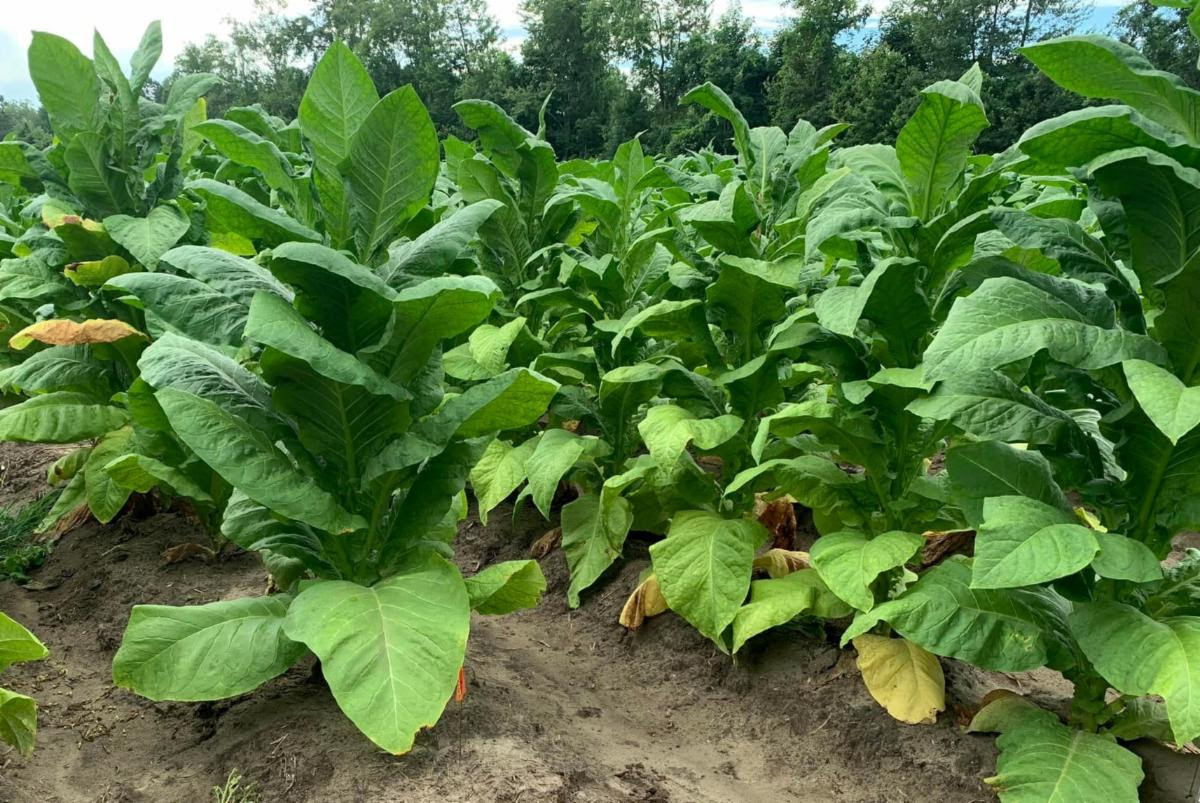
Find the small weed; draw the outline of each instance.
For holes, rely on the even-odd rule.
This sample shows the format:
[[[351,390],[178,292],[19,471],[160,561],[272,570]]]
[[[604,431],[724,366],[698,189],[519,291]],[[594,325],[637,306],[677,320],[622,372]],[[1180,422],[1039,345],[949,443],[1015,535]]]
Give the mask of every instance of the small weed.
[[[28,571],[41,565],[51,550],[49,545],[33,541],[34,530],[53,505],[58,496],[59,491],[54,491],[29,504],[17,509],[0,508],[0,578],[22,582],[28,579]]]
[[[211,792],[213,803],[259,803],[257,787],[253,782],[243,785],[244,777],[235,769],[230,772],[223,785],[213,785]]]

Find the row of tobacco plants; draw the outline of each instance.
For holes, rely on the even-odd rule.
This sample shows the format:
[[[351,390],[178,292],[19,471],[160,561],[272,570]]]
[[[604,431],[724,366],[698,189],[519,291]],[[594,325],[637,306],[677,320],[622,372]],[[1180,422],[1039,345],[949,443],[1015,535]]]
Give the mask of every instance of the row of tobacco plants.
[[[609,160],[558,161],[550,145],[485,100],[455,107],[474,141],[439,136],[410,86],[382,96],[350,49],[335,44],[316,66],[295,122],[247,106],[208,120],[203,97],[216,78],[184,76],[160,104],[143,91],[162,44],[152,24],[126,72],[97,35],[91,60],[62,38],[35,32],[28,64],[56,137],[47,149],[0,142],[0,309],[7,332],[0,439],[76,445],[48,470],[61,493],[41,528],[64,529],[87,513],[107,523],[138,493],[184,500],[215,537],[260,554],[277,593],[195,606],[135,606],[113,666],[114,683],[155,700],[207,701],[247,693],[314,652],[339,707],[380,748],[401,754],[458,691],[472,611],[498,615],[537,604],[546,584],[535,561],[502,562],[465,578],[450,559],[469,490],[483,519],[505,499],[533,506],[560,526],[574,607],[620,558],[630,533],[652,539],[652,565],[621,616],[628,626],[669,608],[731,655],[758,635],[802,617],[833,621],[855,650],[867,690],[900,721],[930,723],[946,705],[939,655],[1005,673],[1049,667],[1074,684],[1069,710],[1049,711],[1013,694],[989,697],[969,727],[1000,734],[994,787],[1005,801],[1136,801],[1142,764],[1121,742],[1145,738],[1184,747],[1200,734],[1200,553],[1170,556],[1175,535],[1200,523],[1200,94],[1111,39],[1072,36],[1027,47],[1023,54],[1055,82],[1098,103],[1035,126],[1002,155],[975,155],[972,144],[988,125],[978,68],[929,86],[893,145],[836,146],[844,126],[750,127],[720,88],[705,83],[684,98],[729,121],[733,151],[652,158],[632,139]],[[0,737],[30,750],[37,720],[34,700],[0,688]],[[46,655],[38,639],[0,613],[0,667]],[[805,511],[819,537],[803,552],[774,521]]]

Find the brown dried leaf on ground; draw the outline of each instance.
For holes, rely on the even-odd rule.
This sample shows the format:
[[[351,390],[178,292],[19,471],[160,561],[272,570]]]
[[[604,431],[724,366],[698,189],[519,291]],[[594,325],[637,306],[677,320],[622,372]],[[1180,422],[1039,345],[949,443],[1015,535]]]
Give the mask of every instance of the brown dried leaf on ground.
[[[35,535],[34,540],[43,543],[55,543],[72,530],[87,522],[91,516],[89,506],[85,503],[74,510],[60,518],[50,529]]]
[[[559,526],[548,531],[535,541],[530,547],[529,551],[531,556],[536,559],[542,559],[561,544],[562,538],[562,531]]]
[[[658,582],[654,574],[650,574],[641,582],[627,600],[619,616],[619,623],[629,629],[634,630],[640,628],[646,618],[661,614],[668,610],[668,605],[663,596]]]
[[[217,555],[212,548],[195,542],[189,542],[168,548],[162,552],[161,557],[164,564],[175,564],[192,559],[209,560]]]

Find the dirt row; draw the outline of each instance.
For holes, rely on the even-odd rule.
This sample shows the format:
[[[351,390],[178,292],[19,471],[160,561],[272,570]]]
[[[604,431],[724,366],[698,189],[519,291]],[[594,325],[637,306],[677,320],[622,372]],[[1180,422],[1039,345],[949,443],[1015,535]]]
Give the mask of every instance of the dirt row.
[[[193,604],[262,592],[266,576],[253,555],[164,564],[163,551],[205,537],[183,514],[167,511],[102,527],[87,523],[64,538],[27,588],[0,583],[0,608],[36,631],[53,651],[48,661],[11,668],[4,684],[36,696],[42,707],[37,751],[28,761],[0,751],[0,802],[201,801],[234,770],[241,772],[262,801],[489,801],[577,803],[608,801],[671,801],[679,803],[982,801],[995,799],[981,781],[995,769],[993,738],[964,734],[960,725],[985,691],[1003,686],[1060,702],[1066,688],[1047,675],[995,676],[948,664],[948,709],[935,726],[906,726],[892,720],[868,696],[848,654],[820,634],[786,629],[755,643],[736,663],[672,614],[656,617],[634,634],[617,625],[618,612],[647,562],[643,544],[573,612],[564,604],[568,573],[560,550],[541,560],[550,587],[540,608],[503,618],[475,618],[466,662],[469,692],[406,756],[392,757],[377,750],[341,715],[309,660],[251,694],[212,704],[155,704],[112,686],[109,666],[133,603]],[[500,509],[486,527],[471,518],[459,533],[458,560],[467,573],[494,561],[522,557],[548,526],[536,512]],[[8,469],[0,504],[18,504],[42,491],[36,472],[50,456],[3,446],[0,461]],[[1186,790],[1187,760],[1163,776]],[[1172,803],[1190,798],[1148,789],[1146,799]]]

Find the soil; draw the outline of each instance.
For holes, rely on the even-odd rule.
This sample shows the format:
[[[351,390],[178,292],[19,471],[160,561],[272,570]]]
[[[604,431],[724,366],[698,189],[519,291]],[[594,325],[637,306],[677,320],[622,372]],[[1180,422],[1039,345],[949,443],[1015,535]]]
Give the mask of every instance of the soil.
[[[30,760],[0,749],[0,803],[127,803],[210,800],[210,790],[237,769],[264,802],[342,801],[560,803],[655,801],[678,803],[884,803],[937,800],[952,803],[995,799],[981,780],[995,770],[994,739],[962,732],[961,722],[990,688],[1034,689],[1052,702],[1063,695],[1053,677],[994,675],[947,662],[948,710],[934,726],[907,726],[892,720],[867,694],[850,654],[819,634],[783,631],[756,641],[736,663],[672,614],[655,617],[634,634],[616,624],[620,609],[647,563],[644,545],[634,544],[627,559],[573,612],[565,604],[567,571],[560,549],[541,560],[550,588],[538,609],[502,618],[475,618],[467,660],[468,697],[450,705],[438,726],[420,736],[412,753],[398,758],[378,751],[343,717],[308,660],[249,695],[211,704],[154,703],[112,686],[109,667],[133,603],[190,604],[261,593],[267,580],[256,557],[246,554],[168,564],[160,557],[167,548],[205,540],[202,531],[184,515],[169,511],[121,518],[107,527],[86,523],[63,538],[28,588],[0,583],[0,608],[28,626],[52,649],[47,661],[13,667],[4,676],[5,685],[37,697],[40,705],[38,745]],[[464,524],[456,548],[463,571],[527,555],[529,546],[549,528],[536,511],[499,509],[485,526],[473,518]],[[0,504],[16,504],[37,496],[51,450],[0,444],[0,463],[7,467]],[[1178,787],[1196,760],[1189,756],[1169,776]],[[1147,801],[1189,800],[1149,791]]]

